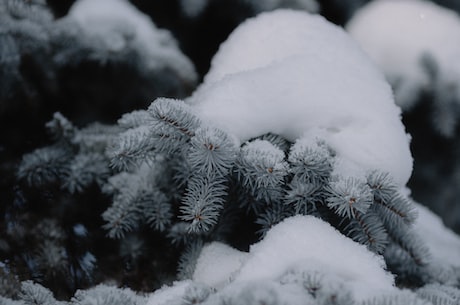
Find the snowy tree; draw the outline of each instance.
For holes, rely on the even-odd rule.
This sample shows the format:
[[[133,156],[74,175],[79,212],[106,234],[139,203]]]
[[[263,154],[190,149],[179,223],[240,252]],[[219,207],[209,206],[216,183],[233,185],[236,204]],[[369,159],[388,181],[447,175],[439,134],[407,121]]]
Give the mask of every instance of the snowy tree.
[[[245,21],[222,44],[202,82],[189,97],[163,97],[154,99],[148,108],[124,113],[114,125],[93,123],[82,129],[58,112],[46,126],[55,143],[25,154],[17,170],[18,183],[16,208],[8,207],[5,212],[7,237],[0,237],[0,250],[5,254],[21,248],[21,256],[0,257],[0,290],[9,293],[0,304],[61,304],[66,297],[69,304],[426,304],[455,304],[460,297],[459,237],[444,227],[439,218],[412,200],[407,184],[412,173],[413,159],[409,148],[410,139],[401,120],[401,110],[395,103],[391,88],[381,72],[347,33],[321,16],[295,10],[276,10]],[[104,47],[119,47],[125,43],[124,28],[118,32],[106,31],[105,26],[112,24],[99,9],[109,2],[78,1],[68,15]],[[153,56],[145,45],[144,18],[135,15],[131,40],[141,50]],[[114,18],[126,10],[128,15],[133,12],[126,2],[116,0]],[[37,194],[37,214],[20,212],[31,207],[31,197],[22,192]],[[52,285],[58,280],[66,291],[44,288]],[[24,269],[35,282],[29,281],[20,274]],[[26,219],[34,215],[36,222]]]
[[[460,77],[457,57],[460,50],[460,40],[457,36],[460,32],[460,17],[456,12],[427,1],[417,0],[406,0],[402,1],[374,1],[359,10],[347,26],[348,31],[352,35],[379,66],[394,89],[396,102],[400,105],[405,113],[405,122],[413,138],[413,151],[417,161],[411,187],[416,198],[428,205],[445,217],[447,223],[458,231],[460,224],[459,212],[454,185],[458,182],[459,168],[457,160],[457,152],[460,93],[459,89]],[[426,185],[430,185],[430,192],[426,191]]]

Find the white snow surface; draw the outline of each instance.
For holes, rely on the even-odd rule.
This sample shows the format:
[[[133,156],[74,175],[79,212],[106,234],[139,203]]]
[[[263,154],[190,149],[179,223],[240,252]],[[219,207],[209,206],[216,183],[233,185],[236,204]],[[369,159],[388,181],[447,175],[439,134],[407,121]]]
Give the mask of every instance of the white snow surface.
[[[240,269],[248,257],[248,253],[237,250],[225,244],[218,242],[214,242],[205,246],[204,246],[197,262],[195,271],[193,275],[193,281],[209,284],[216,288],[221,288],[230,283],[232,279],[233,273]]]
[[[384,270],[385,266],[383,258],[369,251],[366,247],[355,242],[341,234],[329,224],[312,216],[296,216],[287,219],[270,229],[263,240],[251,246],[249,254],[232,249],[227,252],[228,246],[215,242],[206,247],[198,260],[193,280],[220,289],[227,289],[232,290],[233,286],[249,286],[255,283],[271,281],[277,282],[288,273],[295,271],[317,272],[343,285],[346,290],[350,289],[355,300],[362,300],[394,289],[394,280],[392,275]],[[225,281],[227,285],[222,285]]]
[[[66,18],[75,22],[90,36],[97,37],[98,41],[103,41],[106,48],[114,52],[118,52],[126,48],[128,44],[135,48],[140,55],[144,57],[146,68],[151,69],[162,69],[166,67],[172,68],[185,79],[195,81],[197,77],[194,67],[190,60],[181,53],[174,38],[172,36],[169,31],[157,28],[150,18],[141,12],[126,0],[78,0],[72,6]]]
[[[180,281],[175,282],[170,286],[165,285],[161,288],[157,290],[152,294],[150,295],[148,300],[147,305],[168,305],[177,304],[177,299],[184,295],[187,288],[192,285],[192,281],[188,280]]]
[[[460,18],[455,12],[437,5],[431,2],[418,0],[377,0],[371,2],[358,11],[350,21],[346,28],[353,38],[360,43],[363,48],[382,69],[390,82],[395,85],[396,102],[404,109],[410,108],[416,100],[420,91],[430,85],[430,78],[426,69],[421,64],[421,58],[428,54],[436,61],[441,79],[439,81],[456,96],[460,97],[460,63],[458,59],[460,52]]]
[[[451,267],[455,267],[460,268],[460,236],[457,235],[443,224],[442,219],[437,215],[432,212],[425,206],[417,204],[418,217],[415,223],[415,229],[423,239],[428,247],[433,258],[433,260],[441,262]]]
[[[278,10],[270,13],[263,13],[239,26],[222,45],[212,61],[211,68],[203,83],[187,101],[195,108],[204,121],[208,121],[233,135],[243,142],[247,140],[270,132],[281,135],[292,141],[302,137],[323,139],[336,153],[340,164],[346,164],[339,173],[346,176],[351,176],[364,170],[381,170],[390,173],[398,184],[405,186],[412,172],[412,159],[409,147],[409,138],[400,120],[400,109],[395,105],[390,87],[381,73],[356,44],[342,29],[328,22],[322,17],[304,12],[288,10]]]

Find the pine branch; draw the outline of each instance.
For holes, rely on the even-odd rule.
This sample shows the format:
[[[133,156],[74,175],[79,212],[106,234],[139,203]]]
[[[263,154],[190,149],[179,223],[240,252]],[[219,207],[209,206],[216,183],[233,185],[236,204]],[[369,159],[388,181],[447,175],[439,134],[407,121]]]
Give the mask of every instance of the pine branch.
[[[31,281],[23,281],[21,287],[21,292],[19,297],[23,301],[25,305],[53,305],[57,303],[51,291],[44,287]]]
[[[123,114],[122,116],[117,122],[120,127],[124,129],[130,129],[139,127],[144,126],[149,126],[153,124],[153,119],[151,115],[148,111],[144,110],[137,110],[135,111],[131,111],[133,112]]]
[[[366,300],[361,303],[363,305],[421,305],[434,305],[429,302],[425,300],[418,298],[416,294],[406,291],[399,292],[392,294],[386,294],[375,297],[371,299]]]
[[[311,183],[326,182],[328,179],[332,171],[332,165],[333,157],[332,153],[324,143],[305,143],[299,139],[291,148],[288,160],[292,166],[291,171],[298,179],[307,183]]]
[[[110,166],[115,169],[120,171],[123,170],[130,170],[139,166],[142,162],[146,161],[153,160],[154,143],[152,140],[152,134],[150,128],[145,126],[141,126],[134,129],[130,129],[120,134],[117,140],[111,145],[107,151],[107,153],[110,159]]]
[[[260,140],[256,140],[246,144],[241,150],[240,154],[236,160],[235,169],[238,179],[244,188],[245,188],[258,200],[263,200],[267,202],[276,201],[280,201],[284,192],[283,189],[284,180],[288,173],[289,168],[287,163],[284,159],[284,153],[278,148],[269,142]]]
[[[349,220],[349,223],[345,226],[344,231],[354,240],[358,242],[367,246],[369,250],[379,254],[383,253],[388,243],[388,235],[386,231],[382,222],[378,216],[370,211],[366,214],[362,214],[358,211],[354,211],[354,218]]]
[[[25,180],[29,186],[32,186],[37,188],[59,182],[67,173],[69,171],[68,166],[69,161],[73,154],[66,147],[56,146],[50,146],[43,148],[37,149],[31,153],[24,155],[18,170],[17,175],[20,180]]]
[[[184,101],[162,98],[157,99],[149,106],[148,111],[152,116],[153,120],[152,127],[152,135],[156,143],[156,149],[161,152],[172,153],[179,151],[184,148],[184,144],[190,141],[190,140],[195,134],[196,130],[200,127],[201,123],[197,116],[194,113],[191,107],[183,102]]]
[[[206,301],[210,295],[214,292],[212,288],[204,284],[200,283],[193,283],[187,287],[185,291],[184,296],[182,297],[184,305],[189,305],[200,304]]]
[[[368,185],[360,180],[353,178],[349,178],[345,179],[340,179],[330,182],[326,189],[327,193],[326,204],[330,208],[341,217],[346,217],[350,219],[356,218],[358,214],[365,214],[373,202],[373,195]]]
[[[271,133],[269,133],[261,136],[256,139],[268,141],[269,142],[280,149],[281,150],[286,153],[287,153],[292,145],[293,144],[283,137],[279,135]]]
[[[63,187],[71,193],[81,192],[95,182],[100,185],[102,185],[110,175],[110,171],[108,162],[104,156],[98,153],[91,153],[89,154],[79,154],[71,161],[69,170],[66,174],[63,180]]]
[[[107,223],[103,225],[104,229],[108,230],[107,237],[120,239],[126,234],[125,233],[133,231],[134,229],[138,227],[140,218],[139,213],[139,207],[136,203],[136,193],[130,194],[124,193],[126,194],[120,194],[114,198],[114,203],[104,213],[103,211],[102,217]]]
[[[186,160],[190,165],[193,172],[204,175],[211,175],[224,176],[228,174],[236,159],[237,147],[235,143],[228,134],[218,129],[212,128],[199,128],[191,139],[190,148],[186,156]]]
[[[142,207],[142,212],[146,220],[149,225],[156,230],[161,231],[165,231],[168,226],[172,223],[173,213],[172,208],[170,202],[165,194],[159,191],[154,191],[145,195],[141,203]]]
[[[403,230],[408,226],[414,223],[417,216],[417,213],[411,201],[405,196],[397,192],[390,200],[386,201],[379,199],[375,199],[373,204],[374,209],[380,216],[384,222],[386,227],[390,228],[394,228],[394,230]]]
[[[78,147],[79,153],[96,153],[105,154],[108,146],[115,141],[123,130],[119,126],[113,125],[107,125],[101,124],[96,122],[89,125],[75,133],[75,135],[72,139],[72,144]]]
[[[399,261],[403,262],[405,260],[399,256],[403,255],[407,255],[407,256],[415,267],[411,267],[410,264],[401,267],[405,268],[407,272],[411,273],[415,268],[420,267],[426,266],[429,262],[431,258],[430,251],[421,239],[416,233],[411,230],[407,229],[408,230],[399,230],[401,231],[394,230],[388,231],[390,239],[399,250],[401,251],[399,255],[393,249],[393,252],[385,252],[385,256],[387,260],[394,261]],[[396,257],[390,257],[388,256],[395,255],[396,253]]]
[[[202,239],[197,238],[190,240],[186,247],[179,260],[178,269],[178,278],[182,280],[191,279],[193,275],[196,265],[198,259],[201,253],[204,243]]]
[[[435,283],[433,284],[429,284],[422,287],[416,290],[416,294],[421,298],[430,302],[434,305],[456,305],[460,303],[460,289],[453,287]]]
[[[284,198],[284,202],[285,204],[294,206],[296,214],[302,214],[306,215],[311,213],[312,211],[316,210],[316,204],[322,202],[323,197],[324,193],[322,189],[323,185],[316,183],[303,183],[295,177],[288,186],[288,189]]]
[[[275,225],[279,223],[283,220],[288,217],[293,216],[294,212],[290,207],[280,203],[274,203],[265,208],[265,210],[259,214],[257,220],[254,222],[262,227],[256,232],[262,237]]]
[[[218,218],[223,207],[224,202],[224,198],[227,194],[226,180],[216,177],[208,176],[206,177],[194,177],[188,185],[187,190],[180,209],[181,214],[180,219],[191,222],[189,228],[190,232],[207,232],[218,222]]]
[[[77,130],[75,126],[65,117],[59,112],[55,112],[51,121],[47,122],[45,126],[52,137],[56,141],[63,140],[69,143],[74,136]]]
[[[80,305],[86,305],[99,304],[103,305],[107,304],[114,305],[144,305],[146,302],[146,298],[141,296],[136,295],[132,290],[126,288],[124,289],[118,288],[111,286],[101,284],[86,290],[78,290],[72,300],[71,304]]]

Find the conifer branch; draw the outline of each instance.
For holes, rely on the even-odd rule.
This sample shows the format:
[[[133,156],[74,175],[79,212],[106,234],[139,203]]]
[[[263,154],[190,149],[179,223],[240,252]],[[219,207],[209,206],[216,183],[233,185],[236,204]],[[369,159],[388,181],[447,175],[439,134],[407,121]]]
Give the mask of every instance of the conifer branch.
[[[349,220],[349,222],[344,229],[348,236],[350,236],[354,240],[360,243],[365,245],[372,251],[380,254],[384,252],[385,248],[388,243],[388,235],[386,231],[382,222],[378,216],[370,211],[366,214],[362,214],[358,211],[354,211],[354,218]]]
[[[107,152],[110,159],[110,166],[115,169],[120,171],[123,170],[129,170],[139,166],[142,162],[152,160],[153,156],[152,152],[154,149],[154,144],[151,137],[151,132],[149,128],[145,126],[141,126],[134,129],[130,129],[122,133],[118,138],[109,148]]]
[[[200,127],[201,123],[200,119],[194,114],[192,108],[183,102],[178,100],[160,98],[156,100],[149,106],[148,111],[151,114],[153,121],[151,126],[152,130],[152,136],[154,137],[156,144],[156,149],[161,152],[172,153],[181,149],[185,143],[189,142],[191,138],[195,135],[196,130]]]
[[[196,131],[196,135],[191,138],[190,149],[186,155],[186,159],[190,165],[193,172],[204,175],[211,175],[224,176],[228,174],[236,158],[237,148],[234,142],[229,135],[219,129],[211,128],[201,128]]]
[[[188,185],[187,190],[180,209],[181,214],[180,219],[190,222],[189,232],[207,232],[218,222],[218,218],[223,207],[224,202],[224,198],[227,194],[227,188],[225,184],[225,180],[217,177],[209,176],[211,177],[194,177]]]
[[[278,148],[269,142],[261,140],[255,140],[243,146],[236,161],[235,171],[240,182],[257,200],[263,200],[267,202],[278,201],[281,199],[284,192],[283,187],[284,180],[288,173],[288,165],[284,158],[284,153]]]
[[[365,214],[373,202],[373,195],[368,185],[357,179],[353,178],[348,178],[346,179],[340,179],[336,181],[331,181],[326,189],[327,193],[326,204],[330,208],[340,216],[350,218],[348,219],[356,218],[358,214]]]
[[[24,155],[18,170],[17,175],[20,180],[25,180],[29,186],[40,187],[58,182],[69,172],[68,163],[73,154],[69,150],[64,147],[58,146],[52,146],[48,147],[37,149],[31,153]]]

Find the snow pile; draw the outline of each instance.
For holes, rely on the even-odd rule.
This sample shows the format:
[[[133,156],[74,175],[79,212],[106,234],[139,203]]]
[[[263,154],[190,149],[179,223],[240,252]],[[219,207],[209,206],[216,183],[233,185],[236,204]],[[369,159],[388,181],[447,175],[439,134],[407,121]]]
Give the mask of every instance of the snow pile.
[[[175,72],[184,79],[194,82],[197,77],[192,63],[180,51],[175,40],[168,31],[159,29],[155,25],[148,16],[140,12],[126,0],[78,0],[71,8],[65,20],[67,22],[76,22],[82,29],[86,36],[95,38],[93,42],[103,41],[102,48],[114,53],[126,51],[132,48],[143,59],[142,64],[145,65],[144,69],[153,70],[169,69],[173,68]]]
[[[320,276],[329,285],[336,285],[343,292],[351,292],[351,297],[356,300],[365,300],[377,295],[395,291],[393,277],[384,270],[385,266],[383,259],[340,233],[327,223],[317,218],[310,216],[296,216],[287,219],[272,228],[261,242],[251,246],[249,253],[241,252],[217,242],[205,246],[197,262],[193,278],[194,283],[202,283],[216,289],[217,293],[210,297],[206,304],[219,304],[218,299],[229,297],[237,293],[251,293],[255,299],[279,300],[279,304],[302,304],[309,298],[307,289],[297,282],[302,275]],[[165,304],[165,294],[169,297],[174,294],[178,297],[185,292],[184,285],[190,285],[190,281],[176,283],[169,291],[165,288],[152,295],[148,304],[155,305]]]
[[[460,237],[453,232],[444,225],[441,218],[424,206],[417,204],[418,217],[415,224],[415,229],[423,239],[429,249],[434,261],[442,262],[450,267],[455,267],[460,268]]]
[[[394,103],[391,90],[384,78],[367,57],[342,29],[326,21],[323,17],[297,11],[279,10],[269,13],[264,13],[240,25],[222,45],[212,61],[212,66],[203,83],[188,100],[202,117],[237,137],[241,142],[270,132],[281,135],[292,141],[302,137],[323,139],[337,154],[337,158],[343,166],[339,174],[350,175],[358,169],[373,170],[377,169],[389,172],[400,185],[405,185],[413,169],[408,137],[400,120],[400,110]]]
[[[411,0],[373,1],[358,11],[347,26],[347,30],[362,46],[369,55],[382,69],[390,82],[395,87],[396,101],[404,109],[410,108],[423,90],[432,86],[442,86],[434,89],[445,93],[449,92],[460,102],[460,64],[458,60],[458,54],[460,54],[460,18],[455,12],[439,6],[431,2]],[[433,63],[436,69],[437,85],[432,83]],[[427,60],[432,61],[427,68]]]

